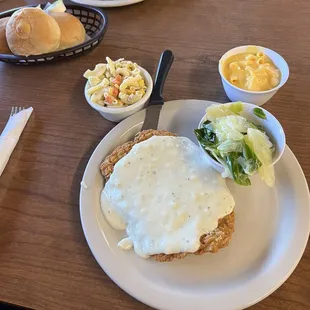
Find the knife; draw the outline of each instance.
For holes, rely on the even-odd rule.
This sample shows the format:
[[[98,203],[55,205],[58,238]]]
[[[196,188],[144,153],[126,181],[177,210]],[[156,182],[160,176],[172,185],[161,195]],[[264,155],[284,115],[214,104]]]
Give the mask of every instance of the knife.
[[[164,100],[162,96],[163,88],[166,79],[169,71],[173,62],[174,58],[173,52],[169,50],[165,50],[162,54],[158,66],[155,80],[155,84],[151,95],[150,100],[146,108],[146,113],[143,125],[141,130],[152,129],[157,129],[161,110],[164,103]]]

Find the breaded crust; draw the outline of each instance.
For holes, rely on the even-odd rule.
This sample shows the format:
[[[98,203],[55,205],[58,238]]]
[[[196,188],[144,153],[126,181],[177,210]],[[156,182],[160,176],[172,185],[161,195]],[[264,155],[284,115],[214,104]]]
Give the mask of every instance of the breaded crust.
[[[227,247],[234,231],[235,216],[233,211],[232,213],[220,219],[219,220],[217,228],[207,234],[202,235],[200,239],[201,246],[196,252],[192,253],[187,252],[171,254],[160,254],[152,255],[151,257],[159,262],[169,262],[175,259],[181,259],[190,254],[201,255],[207,252],[216,253],[219,249]],[[162,130],[153,130],[151,129],[140,132],[135,136],[134,141],[130,141],[117,147],[110,155],[106,157],[100,166],[101,173],[107,182],[113,172],[114,166],[121,158],[128,154],[134,145],[150,138],[153,136],[176,136],[176,134]]]

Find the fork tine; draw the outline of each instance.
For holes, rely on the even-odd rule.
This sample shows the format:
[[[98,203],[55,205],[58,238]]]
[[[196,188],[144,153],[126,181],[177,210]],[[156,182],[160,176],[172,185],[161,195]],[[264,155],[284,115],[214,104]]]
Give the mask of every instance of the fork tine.
[[[24,110],[26,108],[22,107],[12,107],[11,110],[10,117]]]

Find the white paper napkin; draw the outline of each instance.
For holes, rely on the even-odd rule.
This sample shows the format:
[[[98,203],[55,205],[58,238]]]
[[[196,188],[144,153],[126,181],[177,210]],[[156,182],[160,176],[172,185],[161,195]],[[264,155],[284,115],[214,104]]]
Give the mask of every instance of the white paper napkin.
[[[0,177],[15,147],[24,128],[34,108],[30,107],[30,108],[24,110],[12,116],[9,120],[0,137]]]

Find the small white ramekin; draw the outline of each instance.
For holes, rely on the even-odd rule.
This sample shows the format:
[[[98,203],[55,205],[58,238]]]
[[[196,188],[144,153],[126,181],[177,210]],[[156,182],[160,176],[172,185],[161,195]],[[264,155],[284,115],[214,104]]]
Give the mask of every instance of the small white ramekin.
[[[247,102],[260,106],[264,104],[273,97],[280,88],[287,82],[289,75],[289,68],[287,63],[284,58],[274,51],[260,46],[246,45],[248,46],[242,46],[236,47],[226,52],[220,59],[218,69],[221,76],[223,86],[227,96],[232,102],[236,101],[240,101]],[[248,52],[252,49],[258,52],[262,52],[268,56],[273,62],[277,66],[281,73],[281,80],[278,86],[269,90],[265,91],[250,91],[239,88],[230,83],[225,77],[223,73],[223,65],[228,58],[234,55]]]
[[[153,81],[151,76],[143,67],[139,67],[141,74],[145,81],[147,88],[145,95],[137,102],[129,106],[122,108],[104,107],[91,101],[89,95],[87,95],[87,91],[90,87],[88,81],[85,86],[84,93],[86,99],[88,103],[92,108],[96,110],[105,118],[113,122],[119,122],[124,119],[133,114],[143,109],[150,97],[153,89]]]
[[[265,129],[268,136],[271,140],[275,147],[275,152],[273,158],[272,164],[275,165],[279,161],[283,154],[285,149],[286,143],[286,137],[282,126],[278,120],[269,112],[261,107],[266,116],[266,119],[263,119],[256,116],[253,111],[256,106],[252,104],[248,103],[242,102],[243,106],[243,110],[240,112],[240,116],[244,117],[255,124],[261,126]],[[205,154],[212,167],[220,173],[224,173],[225,170],[222,164],[221,164],[210,155],[199,143],[200,147]],[[204,122],[207,120],[206,116],[205,114],[199,123],[198,128],[202,128]],[[224,105],[230,105],[234,103],[232,102],[231,103],[227,103]]]

